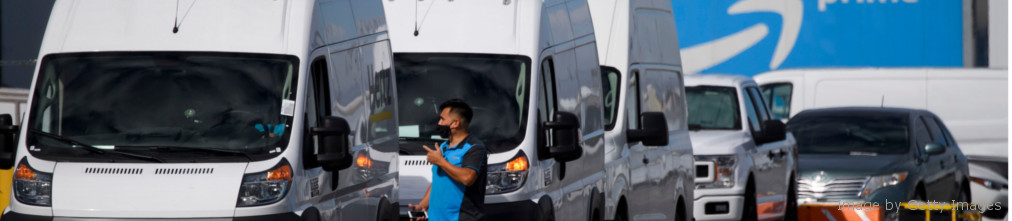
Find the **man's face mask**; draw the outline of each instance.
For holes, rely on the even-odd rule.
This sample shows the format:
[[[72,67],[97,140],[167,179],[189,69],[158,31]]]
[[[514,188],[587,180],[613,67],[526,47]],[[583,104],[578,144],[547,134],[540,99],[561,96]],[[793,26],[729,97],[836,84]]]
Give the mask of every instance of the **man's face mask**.
[[[450,135],[451,130],[449,125],[437,125],[436,132],[444,139],[448,139]]]

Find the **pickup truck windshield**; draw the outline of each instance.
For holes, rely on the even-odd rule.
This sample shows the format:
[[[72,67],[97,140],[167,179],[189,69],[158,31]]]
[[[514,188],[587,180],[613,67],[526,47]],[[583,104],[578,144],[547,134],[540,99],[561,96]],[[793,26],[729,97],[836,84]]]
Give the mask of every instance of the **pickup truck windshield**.
[[[787,128],[796,137],[799,154],[846,154],[863,153],[886,154],[903,154],[909,152],[909,137],[907,120],[901,117],[866,115],[856,115],[852,116],[839,116],[801,117],[791,120]]]
[[[705,86],[685,87],[686,95],[686,100],[688,108],[688,123],[691,128],[722,130],[738,130],[742,129],[736,92],[735,88],[731,87]]]
[[[530,59],[521,56],[474,54],[394,54],[398,98],[399,128],[402,154],[426,154],[421,145],[431,145],[435,142],[442,142],[435,130],[439,119],[438,107],[442,102],[455,98],[464,99],[475,112],[469,128],[471,136],[475,136],[483,141],[492,153],[504,152],[514,148],[524,139],[528,102]]]
[[[43,59],[34,91],[27,125],[32,130],[55,135],[97,148],[121,151],[158,151],[161,158],[181,158],[191,156],[161,152],[217,153],[213,157],[246,159],[243,154],[264,155],[285,147],[292,131],[291,127],[294,108],[294,90],[298,60],[295,56],[255,54],[188,52],[113,52],[107,53],[80,53],[48,55]],[[33,153],[42,157],[62,157],[89,158],[88,152],[70,142],[63,142],[50,136],[40,136],[36,133],[29,133],[27,143],[41,150]],[[218,149],[227,151],[203,151],[199,149]]]

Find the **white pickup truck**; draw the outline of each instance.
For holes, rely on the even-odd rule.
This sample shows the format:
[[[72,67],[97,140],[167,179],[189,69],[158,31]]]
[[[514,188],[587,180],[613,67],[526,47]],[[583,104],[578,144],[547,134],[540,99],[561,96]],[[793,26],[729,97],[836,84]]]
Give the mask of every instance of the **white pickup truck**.
[[[797,150],[793,136],[786,133],[784,123],[772,118],[761,95],[759,87],[750,77],[706,74],[708,75],[685,75],[685,90],[689,116],[688,121],[695,159],[696,171],[694,198],[694,216],[696,220],[756,220],[777,219],[794,220],[796,216],[796,201],[797,185],[795,181],[797,170]]]

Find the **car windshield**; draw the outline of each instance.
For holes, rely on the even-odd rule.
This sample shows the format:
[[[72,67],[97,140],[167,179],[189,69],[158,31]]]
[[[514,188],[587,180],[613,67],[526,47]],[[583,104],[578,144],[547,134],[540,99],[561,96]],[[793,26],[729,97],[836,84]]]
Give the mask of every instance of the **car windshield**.
[[[903,154],[909,151],[909,136],[907,119],[903,117],[874,115],[840,115],[797,117],[789,122],[787,128],[794,136],[797,141],[799,153],[826,154]]]
[[[290,135],[294,104],[294,80],[298,59],[293,56],[256,54],[188,52],[118,52],[114,53],[78,53],[49,55],[43,59],[36,84],[27,126],[35,133],[28,134],[29,145],[39,144],[42,155],[52,156],[81,154],[79,143],[105,149],[130,150],[171,147],[176,151],[187,149],[216,149],[255,154],[276,153],[276,148],[284,148]],[[44,132],[50,136],[40,136]]]
[[[461,99],[468,103],[473,110],[473,118],[469,126],[470,134],[482,140],[493,154],[514,149],[524,139],[528,102],[530,59],[522,56],[474,54],[395,54],[395,67],[398,97],[399,129],[402,154],[423,154],[427,152],[420,145],[430,145],[434,142],[442,142],[435,129],[439,118],[438,106],[443,102],[455,98]]]
[[[739,112],[736,91],[734,87],[703,86],[685,87],[686,97],[686,101],[688,108],[688,123],[691,128],[726,130],[738,130],[742,128]]]

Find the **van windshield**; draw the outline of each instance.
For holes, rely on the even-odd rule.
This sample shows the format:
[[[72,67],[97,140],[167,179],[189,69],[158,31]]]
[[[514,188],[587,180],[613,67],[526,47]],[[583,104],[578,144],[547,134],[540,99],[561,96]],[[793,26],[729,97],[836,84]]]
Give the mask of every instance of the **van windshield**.
[[[96,158],[75,143],[119,151],[143,151],[170,160],[174,158],[236,158],[235,154],[214,154],[219,153],[241,153],[239,159],[267,158],[268,153],[280,153],[290,137],[295,95],[294,90],[298,60],[295,56],[255,54],[190,52],[117,52],[113,53],[77,53],[48,55],[42,61],[36,84],[27,125],[32,133],[28,134],[27,142],[42,150],[34,153],[47,157],[85,159]],[[226,150],[222,151],[208,151],[199,149]]]
[[[692,128],[697,128],[707,130],[740,130],[742,127],[739,112],[736,91],[734,87],[702,86],[695,86],[693,87],[685,87],[686,97],[686,101],[688,108],[688,125]]]
[[[851,154],[903,154],[909,151],[909,136],[907,119],[903,117],[875,115],[842,114],[838,115],[808,116],[799,116],[789,122],[786,129],[791,132],[797,141],[798,151],[802,154]]]
[[[504,152],[515,148],[524,139],[528,105],[530,59],[522,56],[475,54],[394,54],[398,98],[399,128],[402,154],[414,155],[427,153],[420,145],[431,145],[435,142],[443,142],[436,131],[439,114],[438,106],[443,102],[455,98],[462,99],[470,105],[474,112],[472,121],[469,125],[470,134],[482,140],[492,153]]]

